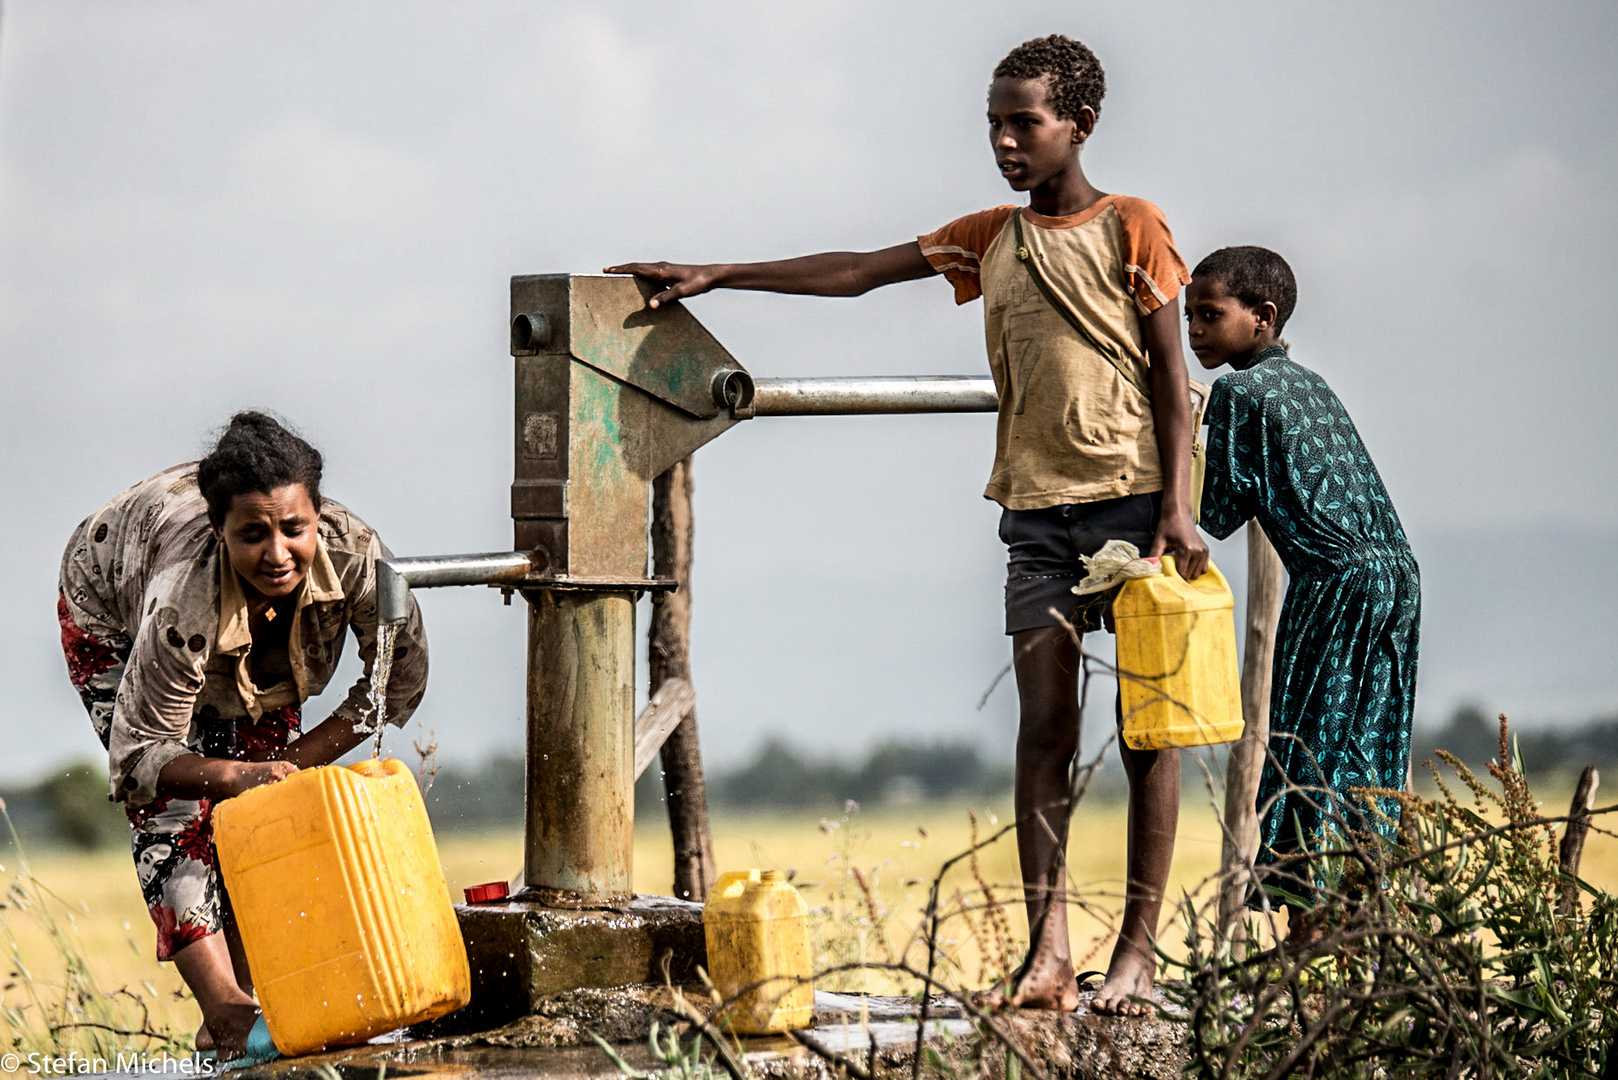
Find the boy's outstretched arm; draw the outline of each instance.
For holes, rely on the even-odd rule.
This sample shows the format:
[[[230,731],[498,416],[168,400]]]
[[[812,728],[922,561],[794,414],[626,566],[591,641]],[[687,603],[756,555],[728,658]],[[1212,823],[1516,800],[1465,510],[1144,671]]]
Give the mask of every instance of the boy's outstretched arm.
[[[857,296],[879,286],[925,277],[938,273],[922,254],[919,242],[910,242],[871,252],[829,252],[783,260],[750,263],[716,264],[631,263],[608,267],[603,272],[631,274],[668,286],[649,300],[650,308],[720,288],[825,296]]]
[[[1153,411],[1164,484],[1159,524],[1149,556],[1158,556],[1166,552],[1174,555],[1181,575],[1189,580],[1200,576],[1208,565],[1208,549],[1193,523],[1189,495],[1192,436],[1188,378],[1182,353],[1179,298],[1174,298],[1141,319],[1144,342],[1149,356]]]

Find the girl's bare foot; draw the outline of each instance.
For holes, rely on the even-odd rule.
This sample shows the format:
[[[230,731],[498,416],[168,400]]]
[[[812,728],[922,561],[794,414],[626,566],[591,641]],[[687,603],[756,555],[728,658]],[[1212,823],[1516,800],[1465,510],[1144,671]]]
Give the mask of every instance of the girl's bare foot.
[[[212,1034],[218,1059],[222,1062],[242,1057],[245,1052],[248,1036],[260,1014],[258,1007],[251,1004],[230,1004],[219,1007],[204,1027]]]
[[[1284,949],[1289,952],[1300,953],[1312,947],[1325,935],[1324,914],[1316,909],[1302,909],[1289,906],[1287,934],[1284,943]]]
[[[209,1052],[215,1050],[215,1042],[207,1027],[205,1023],[199,1027],[194,1040],[194,1048],[197,1053]]]
[[[1133,998],[1150,999],[1154,981],[1153,965],[1150,959],[1137,950],[1121,944],[1115,951],[1105,981],[1089,1004],[1090,1011],[1099,1015],[1128,1016],[1145,1016],[1152,1011],[1150,1006]]]

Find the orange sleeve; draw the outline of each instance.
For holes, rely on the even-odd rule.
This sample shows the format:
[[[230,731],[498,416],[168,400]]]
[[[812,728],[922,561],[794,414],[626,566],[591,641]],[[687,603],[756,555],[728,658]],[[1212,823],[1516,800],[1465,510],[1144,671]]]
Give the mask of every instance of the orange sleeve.
[[[1186,265],[1175,247],[1172,235],[1160,209],[1149,201],[1128,197],[1116,200],[1123,237],[1125,271],[1129,290],[1141,315],[1147,315],[1173,300],[1191,280]]]
[[[953,285],[957,304],[963,304],[982,296],[980,268],[982,256],[1018,208],[1010,205],[977,212],[957,219],[935,231],[918,237],[921,252],[931,265]]]

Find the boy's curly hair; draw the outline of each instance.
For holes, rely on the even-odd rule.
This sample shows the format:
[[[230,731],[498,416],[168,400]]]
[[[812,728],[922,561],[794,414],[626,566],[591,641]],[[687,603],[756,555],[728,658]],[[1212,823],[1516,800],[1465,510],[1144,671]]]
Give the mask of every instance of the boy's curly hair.
[[[1048,77],[1047,99],[1058,118],[1076,120],[1081,109],[1088,106],[1098,118],[1106,88],[1104,71],[1094,53],[1081,42],[1059,34],[1053,34],[1046,37],[1029,40],[1014,48],[994,69],[992,76],[1034,80]]]
[[[1232,296],[1251,310],[1266,301],[1275,304],[1277,311],[1275,333],[1281,332],[1294,310],[1297,299],[1297,288],[1293,271],[1284,258],[1272,250],[1260,246],[1244,245],[1218,249],[1200,261],[1193,272],[1193,278],[1205,278],[1221,282]]]

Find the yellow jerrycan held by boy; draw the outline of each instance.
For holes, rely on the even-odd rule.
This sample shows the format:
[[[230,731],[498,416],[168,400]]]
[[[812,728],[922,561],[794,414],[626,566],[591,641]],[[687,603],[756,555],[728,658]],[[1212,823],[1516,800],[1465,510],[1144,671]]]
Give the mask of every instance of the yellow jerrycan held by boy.
[[[736,998],[734,1005],[719,1019],[733,1033],[748,1035],[777,1033],[811,1026],[815,999],[812,985],[813,957],[808,930],[808,906],[781,871],[752,869],[722,873],[706,903],[703,915],[709,974],[715,988],[725,1000]]]
[[[377,1035],[452,1012],[469,1002],[471,973],[419,788],[407,767],[394,759],[309,769],[218,803],[214,811],[215,843],[265,1022],[279,1051],[290,1056],[365,1041]]]
[[[1113,603],[1125,744],[1139,750],[1200,746],[1235,741],[1243,731],[1232,594],[1224,577],[1211,562],[1201,577],[1189,582],[1178,574],[1173,557],[1164,555],[1160,574],[1125,581]]]

